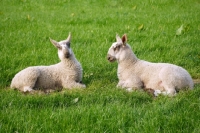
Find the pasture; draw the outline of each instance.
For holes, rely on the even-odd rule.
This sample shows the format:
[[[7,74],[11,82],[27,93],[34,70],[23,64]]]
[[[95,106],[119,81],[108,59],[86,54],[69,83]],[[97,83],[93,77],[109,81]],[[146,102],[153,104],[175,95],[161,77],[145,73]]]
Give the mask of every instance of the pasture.
[[[112,133],[139,132],[150,133],[163,132],[172,133],[176,132],[187,133],[196,133],[200,132],[200,67],[200,0],[194,0],[162,0],[158,1],[154,0],[131,0],[127,1],[119,0],[103,0],[99,1],[95,0],[58,0],[36,0],[32,1],[28,0],[1,0],[0,9],[0,98],[0,132],[4,133],[15,132],[22,133],[65,132],[101,132]],[[138,58],[152,62],[165,62],[175,64],[183,67],[189,72],[196,83],[193,91],[182,91],[175,97],[160,96],[155,98],[142,91],[135,91],[130,93],[124,90],[116,88],[118,82],[117,75],[117,63],[109,63],[106,58],[108,49],[115,40],[116,32],[121,36],[126,33],[128,37],[128,42]],[[88,87],[84,89],[63,90],[59,92],[55,92],[48,94],[41,93],[31,94],[24,94],[9,88],[13,76],[19,71],[29,66],[44,65],[51,65],[59,62],[57,50],[50,42],[49,37],[55,40],[59,41],[67,38],[69,31],[72,35],[71,46],[76,57],[82,65],[83,69],[83,82]]]

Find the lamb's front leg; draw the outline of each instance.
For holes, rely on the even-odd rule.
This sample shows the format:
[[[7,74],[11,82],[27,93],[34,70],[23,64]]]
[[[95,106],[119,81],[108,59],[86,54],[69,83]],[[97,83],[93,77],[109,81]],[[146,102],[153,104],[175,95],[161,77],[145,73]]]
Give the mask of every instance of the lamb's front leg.
[[[132,89],[138,88],[134,86],[138,86],[136,85],[132,85],[132,82],[128,80],[125,81],[119,81],[119,83],[117,85],[118,88],[122,88],[125,89],[130,92],[134,90]]]
[[[68,81],[68,82],[63,84],[63,87],[66,88],[72,89],[73,88],[86,88],[86,85],[75,81]]]
[[[143,83],[139,77],[135,76],[131,76],[131,77],[127,79],[127,80],[123,82],[122,87],[122,88],[126,88],[127,91],[131,91],[136,89],[140,89],[143,88],[144,84],[143,86]]]
[[[74,88],[86,88],[86,85],[81,82],[74,82],[74,85],[72,85],[76,87]]]
[[[117,85],[117,88],[125,88],[123,87],[124,85],[124,81],[122,81],[120,80]]]

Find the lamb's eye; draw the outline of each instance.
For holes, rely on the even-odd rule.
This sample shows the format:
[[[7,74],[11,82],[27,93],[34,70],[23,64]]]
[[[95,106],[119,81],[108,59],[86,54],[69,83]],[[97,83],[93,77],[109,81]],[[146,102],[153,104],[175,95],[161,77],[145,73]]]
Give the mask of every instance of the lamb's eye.
[[[70,43],[69,41],[66,45],[70,48]]]
[[[114,51],[118,51],[120,48],[120,46],[116,46],[114,49]]]

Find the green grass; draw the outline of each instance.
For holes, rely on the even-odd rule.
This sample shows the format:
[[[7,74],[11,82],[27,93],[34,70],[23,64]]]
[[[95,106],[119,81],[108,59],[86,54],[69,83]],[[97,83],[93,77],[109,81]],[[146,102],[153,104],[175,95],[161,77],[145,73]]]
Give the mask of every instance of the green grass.
[[[88,0],[84,1],[80,0],[61,0],[57,1],[51,0],[37,0],[33,1],[25,0],[2,0],[0,6],[0,83],[0,132],[29,132],[33,133],[40,132],[147,132],[193,132],[195,133],[200,132],[199,124],[200,126],[200,84],[195,85],[194,91],[181,92],[175,97],[171,98],[162,96],[154,98],[143,92],[134,92],[130,93],[116,88],[118,81],[116,71],[117,67],[117,63],[109,63],[106,59],[106,55],[109,47],[115,40],[116,33],[121,35],[126,33],[128,37],[128,42],[132,47],[138,58],[153,62],[166,62],[175,64],[183,67],[188,70],[193,79],[200,79],[200,15],[200,4],[199,0],[192,0],[189,2],[186,0],[162,0],[124,1],[104,0],[100,1],[92,0]],[[83,82],[88,86],[85,90],[66,90],[49,94],[30,94],[26,95],[9,89],[10,82],[15,74],[19,71],[29,66],[36,65],[49,65],[59,62],[56,48],[49,42],[49,37],[58,41],[66,38],[69,32],[72,32],[72,48],[77,58],[81,63],[84,70]],[[184,27],[184,32],[180,35],[176,36],[176,31],[182,24]]]

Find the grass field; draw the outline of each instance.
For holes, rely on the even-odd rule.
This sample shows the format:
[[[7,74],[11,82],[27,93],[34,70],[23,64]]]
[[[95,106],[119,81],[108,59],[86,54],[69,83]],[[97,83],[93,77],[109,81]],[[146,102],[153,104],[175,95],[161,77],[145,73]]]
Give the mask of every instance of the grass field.
[[[162,0],[158,1],[154,0],[131,0],[127,1],[119,0],[103,0],[99,1],[95,0],[58,0],[1,0],[0,9],[0,98],[0,133],[7,133],[14,132],[18,133],[65,132],[99,132],[116,133],[135,132],[154,133],[158,132],[171,133],[179,132],[184,133],[196,133],[200,132],[200,84],[195,84],[194,90],[181,92],[175,97],[169,97],[161,96],[154,98],[144,92],[137,91],[130,93],[116,88],[118,81],[116,72],[117,68],[117,63],[109,63],[106,59],[108,49],[115,40],[116,32],[120,35],[126,33],[128,37],[128,41],[138,58],[153,62],[166,62],[175,64],[184,67],[191,75],[193,79],[200,79],[200,0],[194,0]],[[71,46],[77,58],[81,63],[84,70],[83,82],[86,84],[87,88],[83,90],[76,89],[72,90],[65,90],[48,94],[25,94],[9,89],[10,82],[15,74],[19,71],[29,66],[54,64],[58,62],[57,49],[49,42],[49,37],[58,41],[65,39],[70,31],[72,34],[72,41]],[[182,31],[179,29],[183,25]]]

